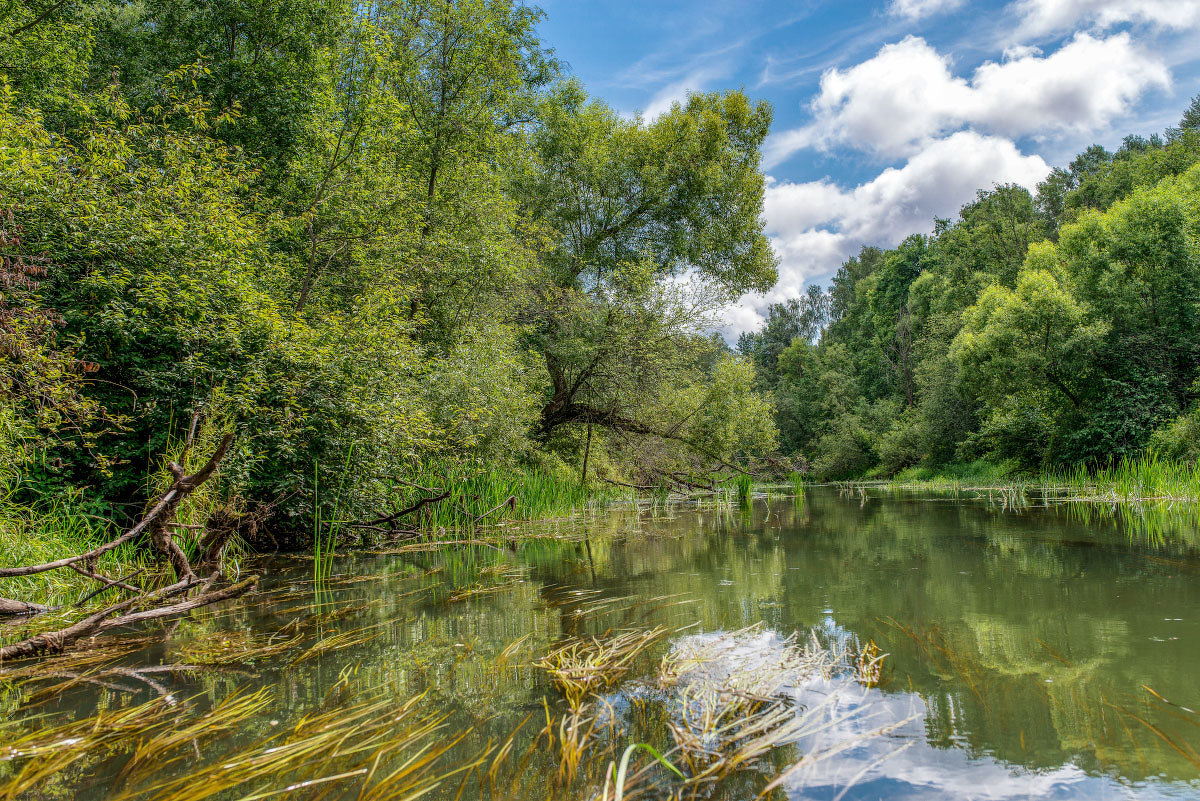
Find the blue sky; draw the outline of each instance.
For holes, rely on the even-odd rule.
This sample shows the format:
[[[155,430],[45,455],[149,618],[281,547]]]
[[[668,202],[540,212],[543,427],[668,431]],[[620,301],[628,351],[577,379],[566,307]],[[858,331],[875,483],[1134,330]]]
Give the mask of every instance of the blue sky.
[[[1008,181],[1033,187],[1046,173],[1094,141],[1114,148],[1128,132],[1149,135],[1176,123],[1190,98],[1200,92],[1200,0],[818,0],[717,2],[713,0],[544,0],[543,38],[592,92],[619,110],[654,116],[693,90],[740,89],[775,106],[774,129],[765,149],[768,230],[780,260],[780,282],[772,293],[746,297],[723,316],[726,336],[757,327],[766,304],[798,295],[809,282],[826,283],[839,264],[863,244],[892,245],[909,233],[932,230],[933,216],[951,216],[981,188]]]

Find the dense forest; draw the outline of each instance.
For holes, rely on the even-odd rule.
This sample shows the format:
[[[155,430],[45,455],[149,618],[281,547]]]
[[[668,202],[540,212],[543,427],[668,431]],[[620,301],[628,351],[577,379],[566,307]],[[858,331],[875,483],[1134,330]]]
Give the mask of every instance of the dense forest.
[[[183,450],[194,415],[208,451],[227,433],[235,436],[205,513],[252,517],[278,531],[310,530],[314,516],[372,517],[406,505],[416,490],[500,472],[562,487],[692,485],[718,471],[850,477],[983,460],[1017,469],[1102,464],[1152,448],[1175,459],[1196,459],[1200,387],[1200,102],[1166,136],[1130,137],[1115,154],[1093,146],[1031,193],[1015,185],[983,191],[958,216],[889,250],[868,247],[843,265],[830,288],[771,308],[766,326],[731,349],[714,333],[722,309],[741,295],[773,286],[777,266],[764,230],[761,152],[772,110],[738,92],[695,94],[655,119],[624,116],[587,93],[536,32],[542,13],[515,0],[133,2],[9,0],[0,16],[0,464],[8,511],[67,504],[129,520],[167,483],[166,464]]]
[[[199,443],[235,433],[216,493],[225,513],[256,514],[278,530],[303,530],[335,485],[340,515],[362,517],[395,508],[414,485],[498,469],[573,485],[596,476],[632,485],[745,465],[777,449],[771,405],[755,388],[753,366],[712,334],[716,313],[733,299],[775,283],[775,261],[763,231],[760,153],[772,110],[738,92],[697,94],[655,119],[627,118],[589,95],[536,35],[541,13],[514,0],[398,0],[363,4],[344,0],[111,2],[13,0],[0,13],[0,253],[3,257],[0,362],[0,467],[9,497],[27,505],[67,497],[110,514],[133,516],[163,481],[165,458],[179,453],[192,415],[201,412]]]
[[[1163,459],[1195,462],[1200,455],[1200,122],[1200,96],[1191,103],[1178,127],[1150,137],[1128,136],[1115,154],[1097,144],[1045,178],[1034,194],[1017,185],[1001,185],[982,191],[952,220],[938,219],[931,235],[913,234],[890,250],[867,246],[841,266],[827,292],[814,285],[803,298],[771,306],[763,329],[741,336],[737,350],[755,360],[759,387],[773,399],[782,450],[806,458],[814,474],[824,477],[892,476],[908,468],[964,474],[996,468],[1030,472],[1103,467],[1150,451]]]

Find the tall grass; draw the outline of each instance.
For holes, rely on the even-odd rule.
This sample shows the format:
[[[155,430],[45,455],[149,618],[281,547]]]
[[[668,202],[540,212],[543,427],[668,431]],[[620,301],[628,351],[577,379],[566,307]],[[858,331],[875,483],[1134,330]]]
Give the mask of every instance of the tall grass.
[[[1039,478],[1046,490],[1063,492],[1073,499],[1123,503],[1153,501],[1200,502],[1200,466],[1161,458],[1157,453],[1149,452],[1138,457],[1121,460],[1109,466],[1089,471],[1083,467],[1049,473]]]
[[[539,470],[442,464],[426,466],[423,470],[405,477],[408,486],[396,501],[398,508],[414,503],[428,494],[417,487],[450,493],[444,501],[424,507],[418,514],[417,527],[428,530],[464,528],[493,523],[505,519],[529,520],[568,515],[597,508],[610,502],[629,497],[629,492],[620,488],[590,484],[581,486],[576,476],[561,476]]]
[[[314,579],[319,594],[332,569],[332,562],[336,552],[336,546],[343,524],[340,518],[346,483],[349,476],[350,466],[354,448],[350,447],[337,490],[332,500],[331,516],[326,520],[323,516],[319,465],[314,465],[313,506]]]
[[[744,505],[749,505],[752,499],[753,484],[753,480],[751,476],[744,473],[739,473],[734,480],[736,494],[740,502]]]
[[[982,490],[1042,493],[1045,497],[1067,500],[1124,503],[1165,501],[1193,503],[1200,502],[1200,466],[1163,458],[1154,451],[1119,460],[1103,467],[1078,466],[1050,470],[1035,474],[1019,474],[1009,466],[981,461],[933,468],[914,467],[903,471],[886,481],[872,482],[847,482],[852,485],[875,484],[895,489]]]
[[[0,490],[0,567],[13,567],[43,563],[85,552],[111,539],[110,522],[81,511],[78,499],[71,496],[44,498],[29,506],[15,501],[11,487],[3,486]],[[35,575],[0,579],[0,596],[51,606],[62,606],[78,603],[100,586],[91,579],[70,570],[55,570]],[[132,543],[100,555],[94,567],[97,572],[114,577],[128,576],[146,565],[145,555]],[[131,583],[139,583],[138,579],[131,579]],[[108,600],[104,596],[96,602]]]

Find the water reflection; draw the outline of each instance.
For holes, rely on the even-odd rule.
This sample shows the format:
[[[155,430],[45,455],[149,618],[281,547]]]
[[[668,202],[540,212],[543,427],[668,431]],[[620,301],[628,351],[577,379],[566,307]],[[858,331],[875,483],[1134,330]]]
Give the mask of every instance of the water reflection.
[[[871,689],[838,676],[807,681],[791,689],[799,708],[821,711],[827,725],[771,761],[781,771],[807,753],[839,752],[793,774],[785,786],[790,799],[1180,798],[1200,795],[1200,688],[1193,669],[1200,657],[1200,555],[1187,522],[1157,522],[1141,534],[1124,519],[1079,513],[1079,509],[945,498],[841,493],[817,488],[799,503],[785,497],[760,499],[750,509],[660,508],[543,525],[513,537],[515,549],[487,547],[339,558],[315,605],[310,565],[300,559],[272,558],[263,595],[168,627],[121,664],[188,664],[196,670],[156,674],[154,681],[176,697],[214,706],[236,689],[270,688],[274,701],[251,730],[287,725],[314,709],[345,674],[405,697],[420,692],[458,728],[473,726],[475,741],[499,741],[555,694],[533,662],[566,638],[628,627],[666,625],[691,634],[738,630],[757,622],[781,636],[814,630],[827,645],[860,647],[873,641],[887,656],[882,687]],[[31,684],[0,694],[7,715],[74,715],[154,697],[155,688],[139,685],[134,693],[85,681],[49,697]],[[99,754],[59,781],[59,792],[100,799],[121,764]],[[670,642],[641,660],[629,687],[644,687]],[[204,671],[208,650],[242,649],[242,663]],[[206,747],[199,762],[214,761],[244,741],[235,736]],[[750,798],[765,781],[732,782],[719,798]],[[630,720],[621,736],[661,738],[665,732]],[[527,769],[549,775],[553,762],[537,756]]]

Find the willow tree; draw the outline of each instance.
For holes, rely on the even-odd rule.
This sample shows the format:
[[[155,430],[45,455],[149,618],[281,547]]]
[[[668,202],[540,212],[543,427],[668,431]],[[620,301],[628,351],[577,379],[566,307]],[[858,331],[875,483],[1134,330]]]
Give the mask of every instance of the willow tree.
[[[764,180],[759,168],[761,146],[772,117],[767,103],[752,104],[742,93],[695,94],[654,120],[624,117],[600,102],[589,100],[577,85],[567,83],[545,101],[531,137],[533,156],[527,170],[516,177],[515,191],[528,215],[550,232],[544,258],[548,282],[539,293],[530,317],[536,326],[533,342],[544,358],[549,381],[539,427],[545,436],[568,424],[595,424],[615,432],[683,438],[684,416],[699,414],[695,408],[680,415],[667,400],[673,389],[692,384],[711,340],[703,335],[716,308],[747,291],[768,289],[777,273],[762,221]]]

